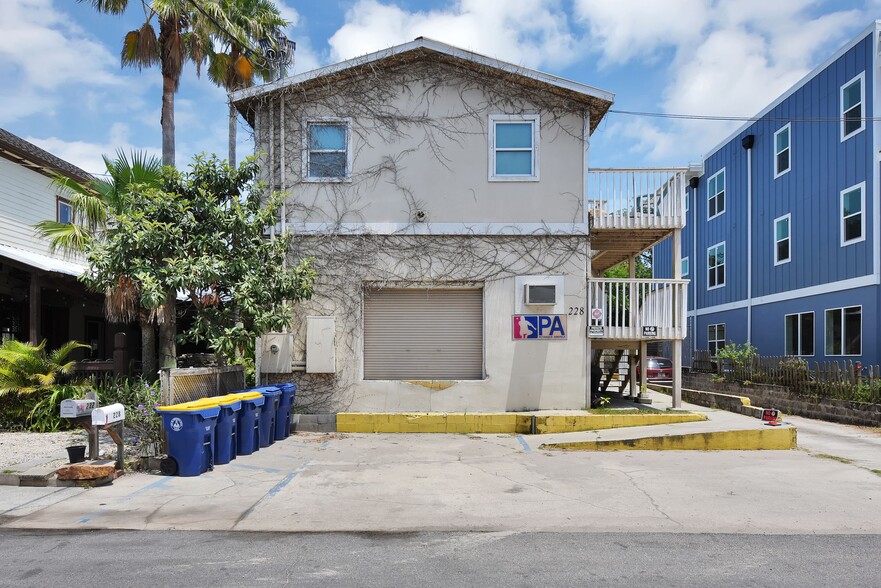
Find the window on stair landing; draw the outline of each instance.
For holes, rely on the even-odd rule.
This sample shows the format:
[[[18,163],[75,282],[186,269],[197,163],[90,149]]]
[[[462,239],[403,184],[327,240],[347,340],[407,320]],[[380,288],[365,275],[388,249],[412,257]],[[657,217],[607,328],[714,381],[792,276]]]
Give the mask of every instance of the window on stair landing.
[[[712,357],[716,357],[718,350],[719,350],[725,347],[726,336],[725,331],[726,325],[723,323],[719,324],[714,324],[708,325],[708,348]]]
[[[814,312],[799,313],[785,315],[785,355],[802,356],[814,356]]]
[[[345,119],[321,119],[307,122],[306,129],[304,161],[304,178],[308,181],[338,181],[348,179],[350,175],[351,159],[349,122]]]
[[[489,181],[537,181],[539,177],[539,148],[540,124],[539,115],[491,115],[489,119]]]
[[[864,85],[865,71],[861,73],[842,86],[840,92],[841,142],[845,141],[862,131],[865,127],[865,115],[864,108],[865,98]]]

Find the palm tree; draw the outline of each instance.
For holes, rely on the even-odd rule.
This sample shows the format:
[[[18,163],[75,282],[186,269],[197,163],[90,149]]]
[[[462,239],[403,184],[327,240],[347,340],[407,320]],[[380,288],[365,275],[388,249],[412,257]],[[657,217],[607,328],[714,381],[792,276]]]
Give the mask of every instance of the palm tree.
[[[11,394],[25,395],[49,391],[56,385],[60,376],[72,372],[76,361],[67,361],[69,354],[79,348],[88,348],[88,346],[72,340],[49,354],[45,351],[46,339],[38,345],[11,340],[0,345],[0,396]]]
[[[119,150],[114,160],[103,156],[108,178],[98,178],[84,185],[64,176],[56,174],[52,182],[69,197],[73,214],[72,223],[62,223],[52,220],[41,221],[35,225],[38,234],[49,240],[50,248],[68,253],[84,253],[95,240],[101,240],[109,214],[126,210],[128,206],[127,197],[132,187],[141,185],[158,186],[161,179],[161,164],[158,159],[143,152],[132,152],[130,156]],[[152,378],[157,369],[155,329],[156,315],[155,310],[143,308],[139,300],[139,293],[131,280],[122,276],[116,286],[105,291],[105,316],[112,322],[139,322],[142,346],[142,370],[145,377]]]
[[[230,92],[252,86],[257,75],[265,81],[271,81],[272,70],[255,62],[241,44],[240,40],[256,42],[265,38],[274,38],[276,33],[287,25],[276,6],[270,0],[221,0],[221,6],[227,18],[225,27],[234,32],[236,40],[224,35],[218,38],[220,50],[214,50],[214,43],[205,44],[210,48],[208,55],[208,77],[212,82]],[[235,107],[230,99],[229,104],[229,166],[236,168],[236,153],[237,115]]]

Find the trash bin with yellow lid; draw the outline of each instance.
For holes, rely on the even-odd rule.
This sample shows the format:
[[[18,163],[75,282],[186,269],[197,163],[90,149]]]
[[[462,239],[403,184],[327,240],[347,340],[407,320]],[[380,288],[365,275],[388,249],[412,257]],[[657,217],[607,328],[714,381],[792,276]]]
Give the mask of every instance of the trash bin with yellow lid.
[[[216,465],[226,464],[237,457],[237,425],[238,415],[242,406],[242,401],[236,395],[228,395],[224,396],[216,396],[204,400],[210,400],[216,403],[220,409],[215,430],[214,461]]]
[[[236,397],[241,403],[241,407],[237,417],[236,450],[237,455],[249,455],[259,450],[259,424],[261,416],[262,406],[265,402],[265,398],[260,392],[250,391],[244,391],[227,395],[227,397]]]
[[[167,437],[168,456],[160,462],[160,470],[167,475],[197,476],[214,468],[214,433],[218,416],[220,412],[220,406],[215,402],[196,401],[187,403],[156,407],[156,411],[162,415],[163,427]]]
[[[253,390],[259,392],[266,398],[262,408],[259,426],[259,444],[262,449],[274,443],[276,439],[275,433],[278,411],[281,396],[281,392],[276,386],[263,386]]]

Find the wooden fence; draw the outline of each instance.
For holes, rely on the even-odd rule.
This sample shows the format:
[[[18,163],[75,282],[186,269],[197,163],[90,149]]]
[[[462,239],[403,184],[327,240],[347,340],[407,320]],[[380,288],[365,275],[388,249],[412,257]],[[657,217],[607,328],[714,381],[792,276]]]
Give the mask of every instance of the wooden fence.
[[[864,402],[881,403],[881,366],[875,365],[865,366],[854,360],[813,362],[792,356],[756,356],[743,364],[720,358],[713,358],[708,351],[695,351],[692,371],[714,373],[728,380],[772,384],[786,386],[797,393]]]

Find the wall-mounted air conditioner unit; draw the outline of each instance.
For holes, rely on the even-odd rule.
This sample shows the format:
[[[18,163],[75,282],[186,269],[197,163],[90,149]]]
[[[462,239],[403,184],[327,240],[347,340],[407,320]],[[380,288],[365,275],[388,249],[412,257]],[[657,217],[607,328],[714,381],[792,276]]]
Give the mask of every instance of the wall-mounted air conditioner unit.
[[[552,306],[557,303],[557,287],[553,284],[525,284],[524,303],[528,305],[545,305]]]

